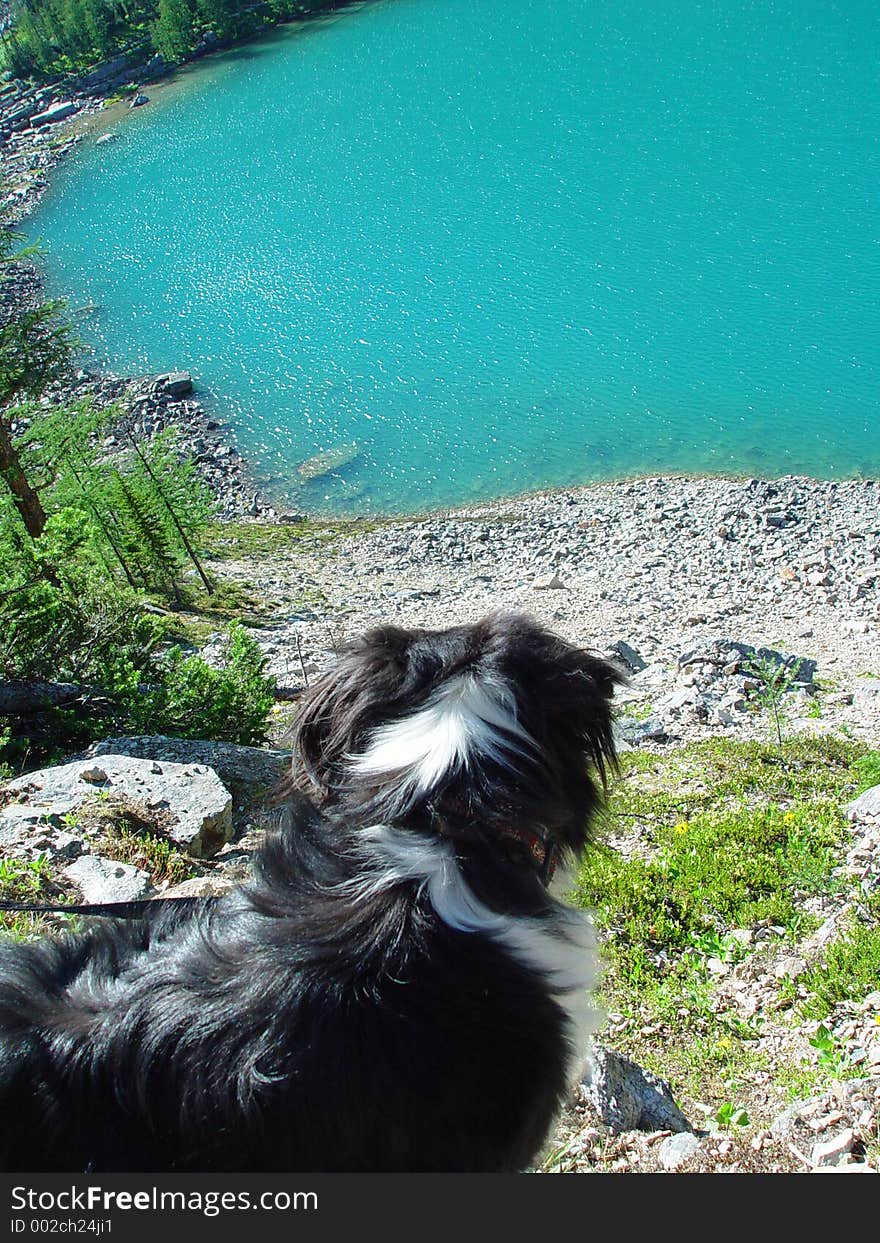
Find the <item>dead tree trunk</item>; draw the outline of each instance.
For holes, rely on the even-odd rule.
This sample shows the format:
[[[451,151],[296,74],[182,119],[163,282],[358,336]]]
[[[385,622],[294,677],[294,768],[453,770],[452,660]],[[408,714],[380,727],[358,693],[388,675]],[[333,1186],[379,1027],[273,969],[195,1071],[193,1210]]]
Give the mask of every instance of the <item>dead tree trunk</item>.
[[[8,428],[0,416],[0,476],[10,490],[23,521],[31,537],[35,539],[42,534],[46,521],[46,516],[37,493],[30,487],[16,451]]]

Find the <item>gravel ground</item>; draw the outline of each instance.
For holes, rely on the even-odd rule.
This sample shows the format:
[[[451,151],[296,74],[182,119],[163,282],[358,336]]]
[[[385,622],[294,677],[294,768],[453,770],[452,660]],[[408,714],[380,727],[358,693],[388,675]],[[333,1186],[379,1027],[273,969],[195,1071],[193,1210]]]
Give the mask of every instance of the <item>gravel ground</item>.
[[[813,682],[786,697],[791,729],[846,729],[870,742],[880,738],[880,485],[874,481],[820,482],[790,476],[776,481],[652,478],[550,493],[357,529],[325,547],[309,544],[291,556],[256,556],[219,565],[219,571],[264,600],[272,624],[258,634],[281,686],[295,686],[327,664],[340,640],[376,624],[440,627],[471,621],[497,608],[530,612],[573,642],[607,652],[621,641],[629,645],[631,684],[619,700],[625,717],[675,742],[706,736],[707,731],[749,737],[767,730],[766,718],[748,710],[748,680],[714,646],[730,640],[816,662]]]

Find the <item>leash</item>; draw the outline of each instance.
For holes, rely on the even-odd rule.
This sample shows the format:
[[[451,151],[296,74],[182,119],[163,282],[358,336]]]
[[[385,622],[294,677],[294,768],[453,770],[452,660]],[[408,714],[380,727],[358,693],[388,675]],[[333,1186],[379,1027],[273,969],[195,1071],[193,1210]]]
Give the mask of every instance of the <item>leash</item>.
[[[166,898],[134,900],[126,902],[70,905],[33,904],[0,901],[0,912],[43,914],[56,913],[126,919],[140,919],[149,911],[157,911],[158,907],[179,906],[191,906],[206,899],[195,897],[174,897]]]

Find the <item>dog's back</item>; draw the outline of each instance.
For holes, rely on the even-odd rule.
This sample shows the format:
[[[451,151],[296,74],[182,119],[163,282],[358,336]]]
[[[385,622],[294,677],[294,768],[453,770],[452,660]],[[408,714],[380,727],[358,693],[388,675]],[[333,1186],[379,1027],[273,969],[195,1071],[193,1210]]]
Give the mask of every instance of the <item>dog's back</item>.
[[[284,827],[257,853],[253,880],[215,903],[39,945],[0,947],[0,1140],[0,1163],[8,1170],[517,1170],[533,1161],[598,1020],[590,1002],[596,964],[590,921],[549,898],[545,887],[556,857],[581,851],[599,795],[589,770],[614,761],[609,704],[617,673],[524,618],[498,617],[442,632],[382,629],[350,645],[300,707],[295,778],[322,806],[290,791]]]
[[[0,1111],[8,1122],[0,1131],[0,1167],[9,1170],[482,1170],[523,1168],[541,1141],[565,1086],[559,1051],[566,1019],[537,976],[531,981],[492,938],[448,927],[417,884],[401,882],[396,893],[317,901],[307,873],[289,881],[306,852],[313,866],[324,851],[338,868],[339,825],[314,817],[292,823],[266,850],[256,883],[196,917],[99,926],[87,934],[0,950]]]

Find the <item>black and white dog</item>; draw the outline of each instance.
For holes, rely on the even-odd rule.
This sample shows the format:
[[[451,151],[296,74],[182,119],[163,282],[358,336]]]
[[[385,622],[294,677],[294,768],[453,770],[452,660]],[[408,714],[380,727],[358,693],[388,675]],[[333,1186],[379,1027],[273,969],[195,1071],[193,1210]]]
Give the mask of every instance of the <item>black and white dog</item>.
[[[533,1161],[586,1053],[597,1019],[590,996],[596,968],[593,930],[587,917],[549,897],[546,887],[555,859],[582,851],[607,766],[615,763],[609,703],[618,675],[613,667],[520,616],[500,615],[443,631],[379,629],[350,644],[302,703],[284,825],[256,856],[254,878],[222,899],[129,922],[100,922],[81,935],[0,949],[0,1168],[39,1171],[513,1171]]]

